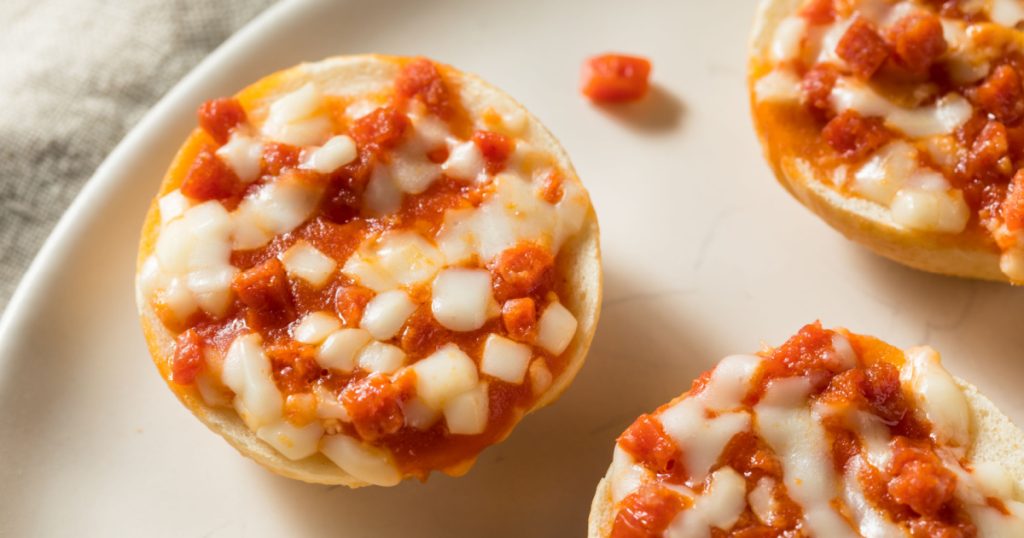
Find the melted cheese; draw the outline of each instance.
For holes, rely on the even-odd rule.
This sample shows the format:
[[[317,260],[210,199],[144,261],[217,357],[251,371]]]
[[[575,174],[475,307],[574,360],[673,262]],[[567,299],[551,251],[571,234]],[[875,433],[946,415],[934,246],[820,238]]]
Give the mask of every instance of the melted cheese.
[[[750,416],[748,412],[723,413],[714,418],[707,418],[705,408],[700,400],[693,398],[687,398],[661,412],[658,417],[666,433],[675,441],[678,446],[686,448],[683,453],[685,468],[689,476],[688,484],[699,483],[705,478],[726,445],[737,434],[750,429]]]
[[[850,511],[854,521],[858,524],[860,535],[866,538],[896,538],[904,536],[911,536],[902,527],[890,521],[887,515],[878,509],[866,498],[860,483],[858,476],[864,464],[859,456],[854,456],[848,463],[843,483],[843,500]]]
[[[756,99],[760,102],[795,102],[801,99],[800,79],[793,72],[787,69],[776,69],[758,79],[755,84],[754,91]]]
[[[292,326],[292,336],[295,341],[307,344],[320,344],[330,335],[341,328],[341,324],[337,317],[330,313],[321,311],[308,314]]]
[[[417,306],[403,290],[392,290],[377,294],[366,306],[360,324],[362,328],[366,330],[377,340],[387,340],[395,336],[405,323],[409,316],[416,310]]]
[[[888,206],[897,193],[905,184],[918,167],[918,152],[913,146],[902,140],[896,140],[877,150],[854,174],[852,188],[855,192],[872,201]]]
[[[441,271],[433,281],[432,290],[431,310],[438,323],[451,330],[463,332],[476,330],[483,326],[491,314],[497,313],[497,306],[493,298],[490,273],[482,269],[449,268]]]
[[[299,460],[315,454],[318,450],[318,444],[324,432],[323,428],[319,422],[315,421],[301,427],[297,427],[286,421],[280,421],[259,428],[256,432],[258,438],[266,442],[283,455],[292,460]]]
[[[393,373],[403,366],[406,361],[406,354],[402,349],[396,346],[376,341],[371,341],[361,349],[356,360],[359,368],[367,372],[389,374]]]
[[[287,273],[291,276],[302,279],[315,288],[321,288],[327,283],[337,266],[335,261],[304,240],[299,240],[283,253],[279,257]]]
[[[476,387],[453,397],[444,404],[443,411],[449,433],[459,435],[474,435],[483,433],[487,425],[489,409],[488,384],[479,382]]]
[[[834,508],[830,502],[839,494],[838,481],[832,466],[831,451],[824,429],[812,415],[806,404],[810,388],[808,381],[803,378],[776,379],[769,384],[763,399],[755,408],[757,433],[763,438],[778,456],[783,468],[784,481],[790,497],[804,508],[804,522],[815,535],[840,538],[857,536],[844,519]]]
[[[318,113],[322,106],[323,96],[314,84],[311,82],[280,98],[271,104],[268,116],[262,127],[262,134],[273,140],[300,147],[322,144],[327,138],[332,128],[330,119]]]
[[[496,334],[490,334],[485,341],[480,367],[480,372],[514,384],[521,384],[525,377],[532,353],[530,346],[522,344]]]
[[[796,59],[799,55],[803,41],[807,32],[807,19],[797,15],[792,15],[779,22],[774,34],[770,51],[770,58],[777,63],[787,62]]]
[[[338,135],[332,137],[322,146],[310,152],[302,164],[303,168],[310,169],[322,174],[329,174],[357,159],[357,151],[355,143],[348,135]]]
[[[182,194],[179,189],[175,189],[158,199],[158,207],[162,225],[165,225],[172,220],[182,215],[192,204],[191,200]]]
[[[960,190],[936,190],[932,188],[906,187],[897,192],[891,204],[891,211],[893,219],[896,223],[907,228],[925,231],[945,233],[959,233],[965,229],[971,213]],[[922,181],[934,180],[935,176],[923,178],[918,176],[917,180]]]
[[[717,470],[710,476],[707,492],[696,499],[690,508],[681,512],[670,525],[665,534],[665,538],[707,538],[711,537],[710,528],[713,527],[727,531],[735,524],[746,507],[746,483],[742,476],[728,465]]]
[[[940,358],[936,351],[928,347],[918,347],[907,350],[906,361],[901,369],[900,376],[902,382],[909,391],[915,403],[932,425],[932,436],[940,444],[966,448],[970,441],[970,409],[966,397],[953,378],[941,365]]]
[[[1012,28],[1016,26],[1019,22],[1024,21],[1024,4],[1019,0],[991,0],[991,5],[989,11],[989,15],[992,21],[1001,25]]]
[[[317,350],[316,359],[319,365],[325,368],[337,370],[344,373],[350,373],[355,369],[357,355],[362,348],[371,342],[372,337],[366,330],[347,328],[333,333],[326,338]]]
[[[261,348],[261,339],[258,335],[250,333],[237,337],[229,348],[224,360],[222,378],[224,384],[236,394],[235,405],[242,410],[241,416],[252,429],[275,423],[281,417],[283,400],[274,382],[269,359]]]
[[[577,321],[570,311],[557,301],[551,303],[546,307],[539,320],[536,344],[556,356],[561,354],[566,349],[573,339],[578,325]]]
[[[370,484],[385,486],[397,485],[403,479],[389,454],[383,450],[343,434],[326,436],[322,439],[320,448],[321,452],[342,469],[357,479]]]
[[[952,133],[969,119],[973,113],[970,103],[959,94],[951,93],[941,98],[933,105],[909,109],[898,106],[890,102],[863,83],[845,77],[839,79],[833,89],[830,97],[832,106],[838,111],[854,110],[863,116],[881,117],[886,126],[899,131],[912,138],[918,138]]]
[[[457,179],[469,181],[475,181],[479,179],[486,180],[485,161],[476,143],[472,141],[466,141],[453,146],[446,161],[442,165],[442,171],[448,176]]]
[[[614,449],[612,462],[609,473],[612,502],[616,504],[633,492],[640,488],[642,484],[653,477],[653,473],[645,467],[637,463],[632,456],[616,444]]]
[[[284,234],[292,231],[309,218],[317,208],[322,194],[322,187],[308,183],[296,174],[285,174],[258,189],[244,198],[232,215],[234,222],[234,239],[233,248],[240,250],[248,250],[262,247],[276,235]]]
[[[426,358],[415,363],[410,367],[416,374],[416,391],[419,398],[427,405],[436,410],[442,409],[447,402],[453,398],[476,387],[478,382],[477,368],[473,360],[454,344],[447,344]]]
[[[263,149],[263,144],[258,140],[244,133],[240,129],[236,129],[232,133],[228,142],[216,150],[216,154],[236,175],[243,183],[250,183],[259,178],[261,167],[261,161]]]
[[[401,287],[412,286],[429,281],[443,267],[444,259],[440,252],[420,235],[412,231],[392,231],[377,237],[369,238],[360,246],[359,250],[348,259],[342,268],[342,272],[353,278],[362,285],[378,292],[382,292]]]

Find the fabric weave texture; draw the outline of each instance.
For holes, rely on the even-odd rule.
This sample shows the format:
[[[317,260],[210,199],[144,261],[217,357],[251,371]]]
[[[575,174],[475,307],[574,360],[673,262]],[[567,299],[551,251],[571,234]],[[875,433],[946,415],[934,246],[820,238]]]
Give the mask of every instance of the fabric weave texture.
[[[268,0],[2,0],[0,14],[4,31],[0,33],[0,148],[0,313],[6,306],[22,274],[65,209],[99,164],[142,115],[172,86],[212,50],[272,2]]]

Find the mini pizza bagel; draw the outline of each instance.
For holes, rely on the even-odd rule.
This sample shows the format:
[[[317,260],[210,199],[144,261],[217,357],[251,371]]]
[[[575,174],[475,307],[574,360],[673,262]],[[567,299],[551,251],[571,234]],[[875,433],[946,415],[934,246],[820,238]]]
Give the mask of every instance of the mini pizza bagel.
[[[179,149],[150,208],[142,231],[136,281],[137,303],[150,353],[166,384],[189,410],[239,451],[277,474],[305,481],[349,486],[394,485],[409,477],[424,479],[433,471],[465,474],[483,449],[504,439],[524,415],[553,401],[566,389],[583,363],[597,323],[602,293],[597,217],[565,151],[539,121],[506,94],[478,78],[426,59],[364,55],[331,58],[274,73],[231,97],[205,102],[198,111],[199,125]]]
[[[753,120],[767,159],[778,180],[799,201],[848,238],[905,265],[934,273],[1024,284],[1024,34],[1016,28],[1024,21],[1024,6],[1017,0],[950,2],[867,0],[762,0],[759,5],[750,46],[749,87]]]
[[[838,538],[875,537],[1024,537],[1024,434],[972,386],[946,372],[937,352],[927,346],[901,350],[876,339],[839,329],[827,330],[817,323],[806,326],[781,346],[754,354],[728,356],[696,380],[688,391],[649,414],[641,415],[616,441],[611,466],[597,488],[589,519],[590,538],[735,536],[740,537],[797,536]]]

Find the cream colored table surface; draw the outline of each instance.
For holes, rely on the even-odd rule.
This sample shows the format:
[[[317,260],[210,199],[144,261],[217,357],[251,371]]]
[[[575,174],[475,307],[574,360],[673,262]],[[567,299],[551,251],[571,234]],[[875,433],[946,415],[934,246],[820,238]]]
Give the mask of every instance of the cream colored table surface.
[[[275,7],[218,50],[159,104],[98,171],[55,232],[11,303],[0,334],[0,536],[583,536],[593,488],[609,462],[613,439],[634,417],[685,390],[694,376],[728,353],[756,350],[762,342],[777,343],[813,319],[882,337],[903,346],[927,342],[943,351],[948,368],[979,386],[1016,421],[1024,421],[1021,355],[1024,348],[1024,290],[921,274],[892,264],[851,245],[793,201],[769,176],[750,126],[744,80],[746,38],[754,1],[686,1],[594,2],[586,0],[491,2],[453,0],[289,3]],[[134,312],[131,285],[138,223],[177,144],[194,124],[194,106],[209,97],[228,94],[265,73],[306,59],[367,51],[428,55],[485,77],[521,100],[563,140],[591,194],[601,222],[606,276],[603,317],[587,364],[562,400],[524,421],[506,442],[485,452],[468,476],[354,491],[302,484],[273,476],[239,455],[192,417],[164,387],[147,356]],[[577,73],[582,58],[610,49],[650,56],[658,90],[646,104],[614,113],[593,109],[577,93]]]

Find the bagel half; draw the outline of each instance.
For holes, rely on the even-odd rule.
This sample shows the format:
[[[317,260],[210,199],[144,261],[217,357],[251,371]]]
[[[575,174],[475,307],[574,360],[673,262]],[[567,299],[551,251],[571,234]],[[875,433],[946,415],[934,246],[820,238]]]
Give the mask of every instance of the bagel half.
[[[964,513],[970,514],[968,523],[977,526],[978,536],[1015,536],[1024,526],[1024,488],[1024,434],[984,396],[975,387],[964,381],[950,376],[938,362],[938,355],[928,348],[916,348],[905,353],[874,338],[853,334],[838,328],[834,334],[843,340],[833,338],[831,346],[826,345],[824,354],[817,353],[817,357],[828,357],[830,353],[856,353],[858,368],[881,362],[887,362],[900,370],[901,391],[906,401],[911,402],[910,413],[932,427],[932,434],[924,443],[934,451],[941,450],[956,455],[951,465],[960,466],[960,462],[968,468],[975,469],[984,461],[987,472],[983,479],[973,471],[966,474],[974,481],[969,483],[959,474],[956,479],[973,492],[980,492],[983,502],[1004,503],[1008,508],[1008,515],[997,512],[988,513],[985,507],[974,505],[962,500],[965,495],[959,490],[951,503]],[[822,334],[820,325],[812,325],[805,328],[785,345],[778,348],[763,351],[756,356],[763,358],[752,374],[739,374],[729,366],[725,366],[727,373],[715,379],[715,369],[705,374],[695,383],[693,388],[660,408],[656,413],[645,417],[657,416],[660,424],[667,424],[662,418],[663,414],[689,400],[693,400],[703,390],[720,390],[721,383],[730,377],[733,381],[745,380],[742,386],[749,390],[764,382],[765,371],[772,367],[772,363],[801,346],[804,352],[815,349],[814,334]],[[623,446],[624,441],[638,425],[634,424],[619,439],[616,450],[616,460],[598,485],[590,511],[588,537],[601,538],[612,536],[622,501],[617,504],[613,496],[614,481],[620,480],[627,485],[625,491],[637,491],[637,487],[622,478],[629,475],[621,470],[627,469],[632,457]],[[824,494],[839,517],[836,521],[845,521],[841,527],[823,531],[821,526],[816,527],[805,518],[801,518],[798,524],[810,535],[827,536],[858,536],[858,524],[867,518],[858,518],[858,513],[847,504],[842,495],[846,487],[843,480],[849,480],[847,475],[835,471],[836,475],[830,476],[830,480],[838,480],[835,490]],[[961,409],[966,427],[961,445],[948,440],[956,438],[945,429],[946,421],[929,419],[944,416],[936,411],[942,404],[932,407],[921,402],[938,401],[944,398],[951,402],[960,399],[956,395],[942,394],[942,390],[951,390],[962,396],[963,403]],[[747,489],[741,488],[735,501],[739,501],[743,507],[742,514],[732,514],[720,519],[731,520],[727,525],[751,525],[751,521],[767,530],[782,532],[791,527],[781,525],[776,521],[773,526],[760,519],[753,509],[748,494],[752,490],[749,483]],[[667,523],[672,530],[664,535],[690,536],[683,529],[698,535],[709,530],[709,526],[687,526],[681,522],[681,514],[694,509],[685,503],[683,509]],[[687,465],[687,450],[699,451],[711,445],[721,448],[728,445],[720,438],[716,442],[714,433],[705,433],[689,440],[697,445],[704,443],[705,447],[696,447],[692,444],[681,447],[683,466]],[[870,458],[873,451],[879,448],[868,448],[867,436],[859,430],[856,434],[858,440],[857,451],[844,465],[847,470],[852,466],[848,462],[858,458]],[[899,517],[906,524],[900,529],[888,528],[893,534],[882,534],[887,536],[903,535],[912,520],[923,517],[908,507],[902,507],[910,513],[901,513]],[[762,428],[760,435],[777,424],[754,411],[757,416],[751,420],[755,427]],[[892,523],[891,514],[887,513],[874,499],[868,499],[873,514]],[[915,370],[918,364],[923,364],[927,367],[919,372],[932,368],[933,372],[915,379],[928,379],[923,382],[914,381],[908,372]],[[827,461],[834,458],[835,444],[820,453],[820,459]],[[794,469],[782,462],[783,478],[787,489],[795,486],[785,478]],[[687,482],[691,478],[685,478],[683,482],[696,488],[715,480],[711,478],[697,480],[695,485]],[[646,536],[661,536],[665,529],[647,529],[641,527]],[[752,356],[734,356],[723,360],[719,365],[732,361],[734,367],[737,359],[748,360]],[[878,470],[883,481],[893,479],[884,465]],[[729,465],[729,461],[718,461],[709,470],[719,470]],[[769,442],[772,458],[776,461],[785,461]],[[827,394],[832,391],[840,376],[836,376],[823,391]],[[837,443],[833,430],[828,430],[826,443]],[[737,531],[741,529],[720,524],[715,526],[722,531]],[[816,447],[815,443],[806,440],[812,437],[799,436],[800,442]],[[894,443],[882,444],[882,453],[893,449]],[[651,474],[638,480],[637,485],[651,480]],[[619,521],[620,532],[626,530],[627,525]],[[821,410],[812,417],[820,423]],[[809,460],[805,460],[803,464],[817,470]],[[808,509],[799,499],[795,501],[803,509]],[[992,480],[1000,485],[993,487],[986,480]],[[699,502],[701,495],[695,495],[693,503]],[[669,426],[662,425],[662,432],[669,431]],[[718,458],[728,459],[724,451]],[[892,433],[887,426],[885,432],[891,437]],[[795,498],[790,490],[785,495]],[[908,359],[912,354],[918,359]],[[806,402],[800,405],[810,408]],[[749,406],[752,411],[758,406]],[[846,409],[840,406],[832,409]],[[641,467],[645,463],[635,463]],[[998,463],[998,468],[990,465]],[[821,469],[831,469],[831,465]],[[720,505],[730,505],[723,501]],[[641,535],[625,533],[621,535]],[[616,465],[620,470],[617,476]],[[779,494],[774,490],[773,497]],[[670,439],[674,434],[668,432]],[[682,488],[682,483],[675,487]],[[898,424],[892,428],[902,427]],[[739,433],[738,437],[747,434]],[[842,423],[846,427],[850,423]],[[814,401],[820,402],[823,398]]]
[[[1016,283],[1024,283],[1024,243],[1018,230],[1007,230],[1000,211],[985,215],[978,207],[981,202],[956,203],[957,223],[949,225],[912,225],[893,217],[891,192],[873,198],[856,193],[852,176],[869,156],[842,163],[850,168],[844,179],[834,180],[837,153],[821,140],[823,119],[815,120],[809,110],[807,92],[799,86],[800,80],[819,58],[833,66],[838,62],[841,77],[852,77],[842,59],[824,49],[835,44],[836,38],[820,38],[820,42],[808,37],[819,28],[839,27],[859,17],[870,22],[882,37],[896,25],[900,13],[926,13],[930,8],[919,6],[908,8],[910,2],[895,2],[884,13],[862,14],[859,1],[835,3],[835,21],[811,26],[802,43],[794,37],[779,37],[796,29],[793,21],[807,18],[798,14],[810,4],[826,4],[816,0],[761,0],[758,7],[750,42],[748,82],[754,125],[767,160],[778,180],[795,198],[847,238],[865,246],[876,253],[913,268],[946,275]],[[949,47],[932,64],[944,66],[977,57],[978,69],[996,67],[1002,60],[969,41],[954,41],[951,28],[986,27],[977,34],[995,35],[991,41],[1008,50],[1024,50],[1021,32],[990,22],[971,24],[942,15]],[[950,196],[957,196],[962,182],[974,179],[954,176],[953,169],[967,161],[961,156],[958,163],[938,163],[932,155],[927,170],[946,176]],[[783,70],[797,77],[777,87],[788,97],[758,99],[758,82]],[[890,36],[890,56],[867,85],[874,88],[886,85],[887,80],[905,76],[894,56]],[[901,109],[915,83],[900,81],[901,89],[881,92]],[[1001,189],[1005,189],[1018,165],[990,181]],[[799,51],[787,58],[780,50],[787,39],[792,43],[801,43]],[[941,152],[966,154],[971,148],[951,144]],[[983,82],[984,78],[963,83],[956,90],[962,92]],[[902,140],[905,135],[886,118],[884,124]],[[821,113],[836,115],[834,90],[830,109]],[[975,105],[973,115],[983,119],[985,112]],[[820,47],[810,60],[807,56],[810,46]],[[926,142],[916,138],[911,140],[920,150]],[[951,127],[945,135],[960,136]],[[921,80],[919,88],[931,81]]]
[[[537,314],[541,319],[532,326],[533,332],[514,345],[528,346],[533,356],[531,366],[541,360],[554,379],[549,379],[546,388],[529,373],[519,386],[478,372],[473,373],[481,379],[478,384],[484,395],[485,412],[494,406],[487,406],[488,389],[493,400],[497,385],[518,398],[504,411],[491,411],[502,417],[503,423],[499,425],[485,424],[484,440],[462,444],[452,441],[454,449],[463,451],[446,458],[443,443],[431,460],[422,464],[396,463],[388,448],[371,448],[369,452],[390,461],[400,478],[415,477],[423,479],[434,469],[453,475],[464,474],[472,465],[480,451],[487,445],[501,441],[525,414],[551,403],[567,388],[583,363],[597,323],[601,300],[601,275],[598,226],[595,214],[565,151],[547,129],[518,103],[500,90],[480,79],[447,66],[428,62],[435,72],[434,84],[438,75],[454,111],[445,122],[451,129],[449,140],[456,141],[467,138],[470,131],[483,129],[505,135],[515,141],[516,152],[523,151],[524,157],[514,152],[504,173],[521,172],[532,167],[548,166],[561,177],[562,201],[576,203],[575,225],[569,230],[568,218],[557,209],[541,208],[555,216],[552,221],[572,232],[563,237],[550,269],[549,298],[557,296],[553,301],[560,302],[576,321],[576,328],[569,342],[559,344],[565,349],[557,353],[543,349],[536,342],[538,330],[535,324],[543,322],[542,304],[537,304]],[[236,319],[235,323],[246,325],[241,334],[254,331],[244,311],[247,307],[235,291],[229,291],[229,304],[220,315],[212,315],[201,307],[183,320],[168,314],[165,297],[169,297],[166,281],[152,276],[153,260],[158,253],[161,232],[171,225],[161,222],[161,200],[181,190],[202,151],[218,145],[210,133],[198,127],[184,143],[170,167],[150,208],[143,227],[139,251],[136,283],[137,301],[143,329],[150,352],[160,374],[177,397],[191,412],[212,430],[222,436],[241,453],[268,469],[280,475],[308,482],[345,485],[351,487],[365,486],[370,482],[391,485],[398,482],[393,471],[383,480],[369,480],[361,473],[356,476],[319,451],[296,459],[288,457],[256,435],[230,404],[241,400],[222,384],[214,382],[212,392],[226,398],[230,405],[214,405],[207,401],[195,382],[182,384],[173,380],[177,347],[184,330],[197,327],[196,323],[220,323],[228,319]],[[267,150],[266,123],[273,120],[271,105],[311,84],[322,98],[315,114],[326,115],[333,126],[330,134],[337,136],[339,130],[351,128],[362,117],[377,107],[386,105],[399,108],[412,119],[414,112],[428,118],[433,112],[426,106],[431,100],[426,93],[412,94],[402,105],[396,105],[395,79],[411,64],[426,60],[373,55],[362,55],[329,58],[315,63],[305,63],[270,75],[240,91],[235,98],[244,110],[248,122],[245,128],[264,143],[262,152]],[[487,324],[474,332],[442,331],[471,349],[463,349],[478,370],[481,366],[479,338],[473,339],[467,336],[490,330],[507,337],[500,314],[495,322],[493,306],[489,306]],[[291,237],[297,235],[304,237],[302,230],[314,220],[325,217],[325,202],[321,200],[311,216],[295,227],[294,231],[277,234],[260,248],[270,249],[279,241],[289,242]],[[204,347],[204,361],[197,379],[219,377],[215,363],[226,361],[224,343],[212,351]],[[332,289],[342,279],[347,286],[353,279],[345,270],[347,259],[334,259],[336,265],[324,289]],[[251,196],[255,185],[277,181],[283,176],[272,178],[267,175],[267,158],[265,153],[260,160],[260,178],[251,184],[243,196]],[[433,426],[436,435],[449,439],[474,438],[473,434],[456,435],[448,433],[443,416]],[[342,418],[340,435],[347,435],[361,445],[376,447],[375,441],[362,439]],[[312,293],[306,283],[300,283],[289,273],[293,305],[299,305],[298,293]],[[424,301],[424,292],[429,297],[430,283],[419,282],[417,291],[407,286],[405,297],[420,294],[413,301]],[[408,354],[399,373],[408,369],[432,350],[425,349]],[[403,148],[413,136],[420,136],[419,123],[411,123],[396,147]],[[376,157],[371,166],[399,165],[404,157],[394,156]],[[353,220],[377,218],[383,221],[388,215],[367,216],[362,197],[355,211],[359,214]],[[246,226],[233,219],[230,230],[226,232],[235,242]],[[275,329],[278,339],[297,338],[295,331],[300,320],[295,318],[286,329],[289,336],[280,336],[280,329]],[[315,148],[305,148],[302,158],[304,164],[293,165],[297,168],[313,166],[310,154]],[[554,232],[546,228],[537,233],[537,240],[544,244]],[[368,149],[359,141],[359,155],[351,166],[358,166]],[[361,363],[357,363],[349,381],[365,375]],[[459,262],[461,266],[483,266],[488,260]],[[401,349],[402,339],[400,332],[388,341]],[[353,179],[345,179],[353,193],[360,189]],[[384,435],[399,436],[410,427],[405,423],[399,431]],[[482,196],[485,204],[489,196],[496,196],[485,187]],[[362,189],[374,181],[383,184],[372,176],[362,184]],[[414,383],[425,383],[418,374],[410,377]],[[351,325],[328,307],[328,313],[339,317],[344,325]],[[407,422],[411,411],[403,407],[403,416]],[[365,348],[351,360],[362,360]],[[318,420],[322,401],[316,398]],[[360,248],[369,240],[367,235],[361,238]],[[242,127],[235,127],[230,136],[236,136]],[[496,173],[488,176],[487,182],[495,182]],[[426,200],[431,196],[429,188],[421,197]],[[271,377],[275,382],[280,390],[281,378]],[[527,176],[524,181],[536,183],[536,178]],[[399,179],[386,179],[391,184],[398,184]],[[462,149],[472,151],[473,147],[463,144]],[[548,247],[553,251],[557,246],[548,241]],[[407,399],[398,399],[402,406],[408,404]],[[409,200],[412,194],[404,194],[402,199]],[[439,215],[431,214],[427,218],[439,219]],[[340,241],[345,239],[343,232],[336,239]],[[334,304],[333,295],[325,303]],[[270,342],[266,334],[262,334],[264,342]],[[212,349],[218,346],[204,341]],[[338,101],[349,108],[338,107]],[[453,147],[447,147],[449,158]],[[435,417],[440,411],[431,409]],[[325,181],[322,173],[320,179],[311,181]],[[363,283],[358,279],[354,279],[357,285]],[[199,200],[192,200],[193,208]],[[534,389],[520,389],[529,385]],[[328,432],[323,438],[333,437]],[[318,446],[323,447],[323,441],[318,441]],[[451,133],[462,132],[461,137]],[[236,170],[235,179],[241,177]],[[402,398],[410,398],[404,392]],[[538,296],[538,301],[547,300]],[[410,328],[411,321],[404,326]],[[473,184],[472,180],[463,183]]]

